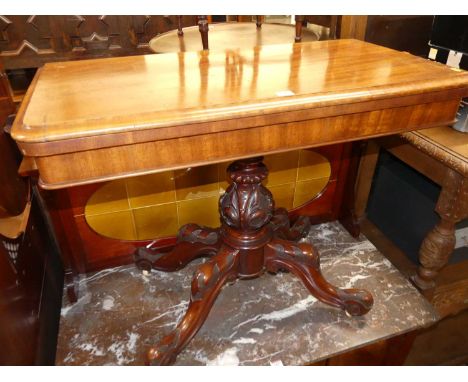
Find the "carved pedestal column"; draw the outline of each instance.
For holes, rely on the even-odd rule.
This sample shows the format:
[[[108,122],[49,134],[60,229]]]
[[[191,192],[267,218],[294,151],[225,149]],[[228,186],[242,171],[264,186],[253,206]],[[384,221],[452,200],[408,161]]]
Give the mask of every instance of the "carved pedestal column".
[[[435,280],[440,270],[447,264],[455,246],[455,224],[468,215],[468,179],[464,177],[452,169],[448,169],[436,207],[436,212],[440,215],[441,219],[437,225],[430,231],[423,241],[419,253],[419,260],[421,264],[418,269],[417,273],[413,278],[414,283],[422,290],[429,290],[435,286]]]
[[[319,255],[311,244],[293,242],[305,236],[309,231],[310,223],[306,217],[299,218],[291,228],[287,212],[282,208],[275,210],[272,194],[262,184],[268,173],[266,166],[262,162],[262,157],[233,162],[227,169],[232,182],[218,203],[222,225],[218,230],[189,224],[180,229],[176,246],[169,253],[158,253],[146,248],[139,249],[135,256],[136,263],[140,268],[148,270],[152,267],[164,271],[173,271],[181,268],[194,259],[201,256],[210,257],[208,261],[200,266],[193,276],[189,306],[186,313],[173,332],[164,337],[157,346],[150,349],[148,353],[148,363],[155,365],[167,365],[174,362],[178,354],[188,343],[202,326],[224,284],[238,278],[242,279],[258,277],[266,270],[273,273],[280,271],[291,271],[300,278],[310,293],[324,303],[343,309],[350,315],[361,315],[367,313],[373,304],[372,296],[365,290],[336,288],[325,280],[320,271]]]

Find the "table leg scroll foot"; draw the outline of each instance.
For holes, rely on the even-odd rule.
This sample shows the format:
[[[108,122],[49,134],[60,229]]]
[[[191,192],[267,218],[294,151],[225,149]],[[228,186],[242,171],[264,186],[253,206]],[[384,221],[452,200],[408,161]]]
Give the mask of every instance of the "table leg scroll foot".
[[[275,273],[281,270],[286,270],[291,272],[300,278],[312,295],[324,303],[343,309],[350,315],[354,316],[366,314],[371,308],[373,304],[373,299],[371,294],[365,290],[355,289],[340,289],[330,284],[323,276],[320,271],[320,266],[319,255],[312,245],[304,243],[295,244],[281,239],[274,239],[265,247],[265,263],[266,269],[270,272]]]
[[[190,302],[186,313],[173,332],[163,338],[158,345],[150,349],[148,353],[148,364],[153,365],[169,365],[174,363],[178,354],[196,334],[203,324],[223,285],[237,277],[238,259],[239,251],[223,246],[214,257],[207,262],[201,265],[195,273],[192,280]]]
[[[144,247],[138,249],[134,255],[134,260],[138,268],[149,272],[153,268],[160,271],[175,271],[181,269],[195,259],[204,256],[211,256],[217,253],[220,246],[218,230],[204,227],[194,224],[187,224],[180,228],[177,238],[177,242],[174,248],[168,252],[160,252]]]

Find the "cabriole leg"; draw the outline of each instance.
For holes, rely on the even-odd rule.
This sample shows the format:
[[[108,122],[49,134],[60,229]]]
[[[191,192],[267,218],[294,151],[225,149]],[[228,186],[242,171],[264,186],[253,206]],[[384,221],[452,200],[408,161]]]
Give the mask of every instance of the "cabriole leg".
[[[218,250],[220,246],[219,236],[217,230],[193,224],[188,224],[180,228],[177,238],[177,242],[174,248],[168,252],[159,252],[146,248],[139,248],[134,256],[135,262],[139,269],[149,271],[153,268],[160,271],[175,271],[184,267],[194,259],[205,256],[213,256]]]
[[[169,365],[174,363],[178,354],[196,334],[203,324],[211,309],[222,287],[226,282],[234,280],[237,276],[238,256],[238,251],[223,246],[216,255],[209,261],[201,265],[195,273],[192,280],[190,302],[186,313],[173,332],[163,338],[158,345],[150,349],[148,353],[148,363],[152,365]]]
[[[354,316],[359,315],[363,315],[369,311],[373,304],[373,299],[371,294],[365,290],[355,289],[340,289],[330,284],[323,276],[320,271],[319,255],[312,245],[304,243],[296,244],[280,239],[274,239],[265,247],[265,263],[266,269],[270,272],[275,273],[281,270],[286,270],[291,272],[300,278],[306,287],[314,297],[327,304],[343,309],[349,314]]]
[[[311,226],[310,219],[306,216],[300,216],[292,226],[290,224],[288,213],[285,208],[279,208],[275,210],[275,211],[271,222],[275,236],[284,239],[293,241],[297,241],[307,236]]]

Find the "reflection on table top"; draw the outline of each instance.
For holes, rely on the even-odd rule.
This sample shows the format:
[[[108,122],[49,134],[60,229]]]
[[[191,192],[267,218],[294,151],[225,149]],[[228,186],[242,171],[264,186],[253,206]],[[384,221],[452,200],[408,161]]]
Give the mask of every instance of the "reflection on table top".
[[[262,28],[257,28],[255,23],[249,22],[231,22],[227,23],[210,24],[208,34],[209,46],[209,50],[242,49],[249,49],[255,46],[277,44],[294,43],[295,29],[294,25],[282,24],[262,24]],[[184,36],[178,36],[176,29],[154,37],[149,43],[150,48],[156,53],[181,52],[196,51],[202,50],[202,42],[198,26],[183,29]],[[318,41],[322,37],[307,28],[303,28],[302,35],[302,42]]]

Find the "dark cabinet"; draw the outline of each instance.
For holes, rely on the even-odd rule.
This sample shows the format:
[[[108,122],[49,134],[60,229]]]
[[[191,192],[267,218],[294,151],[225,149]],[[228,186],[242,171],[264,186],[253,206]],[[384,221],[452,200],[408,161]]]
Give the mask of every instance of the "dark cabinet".
[[[35,188],[31,188],[27,180],[21,178],[17,174],[21,156],[7,133],[3,130],[7,115],[14,111],[5,77],[3,75],[0,89],[0,262],[0,365],[50,365],[54,363],[55,351],[60,313],[63,282],[63,272],[54,240],[39,194]]]

